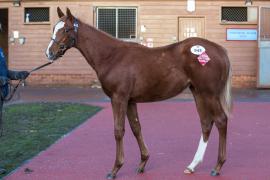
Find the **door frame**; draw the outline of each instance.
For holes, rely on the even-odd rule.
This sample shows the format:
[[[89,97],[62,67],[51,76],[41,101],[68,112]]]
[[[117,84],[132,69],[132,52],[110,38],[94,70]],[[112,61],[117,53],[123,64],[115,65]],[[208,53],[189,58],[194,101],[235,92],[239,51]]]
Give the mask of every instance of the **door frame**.
[[[204,38],[206,34],[206,25],[205,27],[206,20],[206,16],[178,16],[177,19],[177,40],[180,41],[179,32],[180,31],[179,27],[180,23],[179,25],[180,18],[203,18],[204,20]]]
[[[259,47],[261,39],[260,37],[261,33],[261,9],[264,8],[269,8],[270,10],[270,6],[259,6],[258,11],[258,20],[257,29],[258,33],[257,44],[257,71],[256,76],[257,74],[256,83],[257,88],[270,88],[270,85],[264,85],[260,84],[260,76],[261,78],[260,73],[260,47]]]
[[[10,25],[9,20],[10,19],[9,14],[9,8],[7,7],[0,7],[0,10],[6,10],[7,12],[7,33],[6,31],[7,35],[7,39],[8,37],[7,42],[7,53],[5,54],[7,62],[6,62],[8,67],[9,63],[9,33],[10,27],[9,29]]]

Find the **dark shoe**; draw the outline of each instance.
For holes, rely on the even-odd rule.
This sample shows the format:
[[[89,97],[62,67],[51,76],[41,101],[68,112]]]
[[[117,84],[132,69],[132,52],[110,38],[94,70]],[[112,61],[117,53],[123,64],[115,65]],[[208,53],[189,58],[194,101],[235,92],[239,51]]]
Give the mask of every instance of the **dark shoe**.
[[[0,175],[3,174],[7,173],[6,172],[6,170],[2,168],[0,168]]]

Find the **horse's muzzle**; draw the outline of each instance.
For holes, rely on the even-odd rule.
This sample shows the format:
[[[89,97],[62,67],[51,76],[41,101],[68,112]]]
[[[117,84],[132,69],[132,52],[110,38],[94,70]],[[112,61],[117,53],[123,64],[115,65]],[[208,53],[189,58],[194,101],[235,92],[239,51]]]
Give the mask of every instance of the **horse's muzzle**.
[[[46,52],[46,55],[49,61],[54,61],[63,56],[64,55],[64,51],[61,50],[55,54],[51,52],[50,51],[48,55]]]

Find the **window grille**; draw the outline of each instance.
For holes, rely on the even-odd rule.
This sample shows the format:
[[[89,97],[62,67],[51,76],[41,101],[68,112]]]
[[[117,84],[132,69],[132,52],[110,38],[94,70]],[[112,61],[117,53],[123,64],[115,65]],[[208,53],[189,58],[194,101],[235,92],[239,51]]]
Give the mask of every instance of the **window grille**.
[[[137,9],[135,8],[98,8],[97,13],[97,25],[98,29],[102,30],[113,36],[117,38],[126,39],[135,39],[136,37],[137,17]]]
[[[116,9],[99,9],[98,12],[98,28],[111,35],[115,37],[116,37]]]
[[[33,22],[48,22],[50,21],[49,14],[49,8],[25,8],[25,12],[24,17],[26,23]]]
[[[222,7],[222,15],[221,20],[227,22],[225,21],[234,22],[247,22],[248,20],[248,12],[247,7]]]
[[[119,9],[118,12],[118,38],[126,38],[128,39],[136,37],[136,10],[134,9]]]

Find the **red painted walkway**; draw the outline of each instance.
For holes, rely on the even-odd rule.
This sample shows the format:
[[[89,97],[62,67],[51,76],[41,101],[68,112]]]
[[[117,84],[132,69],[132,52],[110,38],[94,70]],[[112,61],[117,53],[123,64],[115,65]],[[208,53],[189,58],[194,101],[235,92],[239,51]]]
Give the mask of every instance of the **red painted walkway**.
[[[203,164],[199,166],[197,172],[192,175],[184,175],[183,170],[191,161],[197,148],[200,136],[200,127],[197,113],[193,102],[161,102],[163,103],[143,104],[139,104],[139,112],[144,136],[149,148],[151,155],[149,162],[146,167],[146,172],[141,175],[135,174],[135,169],[139,161],[139,151],[135,139],[132,134],[130,129],[126,123],[125,146],[125,164],[118,174],[118,180],[199,180],[207,179],[230,180],[270,180],[270,174],[270,106],[270,102],[260,103],[255,102],[251,103],[235,103],[233,117],[229,122],[228,147],[228,156],[220,177],[212,178],[209,174],[216,161],[217,155],[217,132],[214,127]],[[103,180],[113,164],[115,153],[115,144],[113,134],[113,125],[111,108],[108,103],[101,103],[106,108],[68,135],[18,169],[6,178],[8,180]],[[24,173],[25,168],[30,168],[34,172],[27,174]]]

